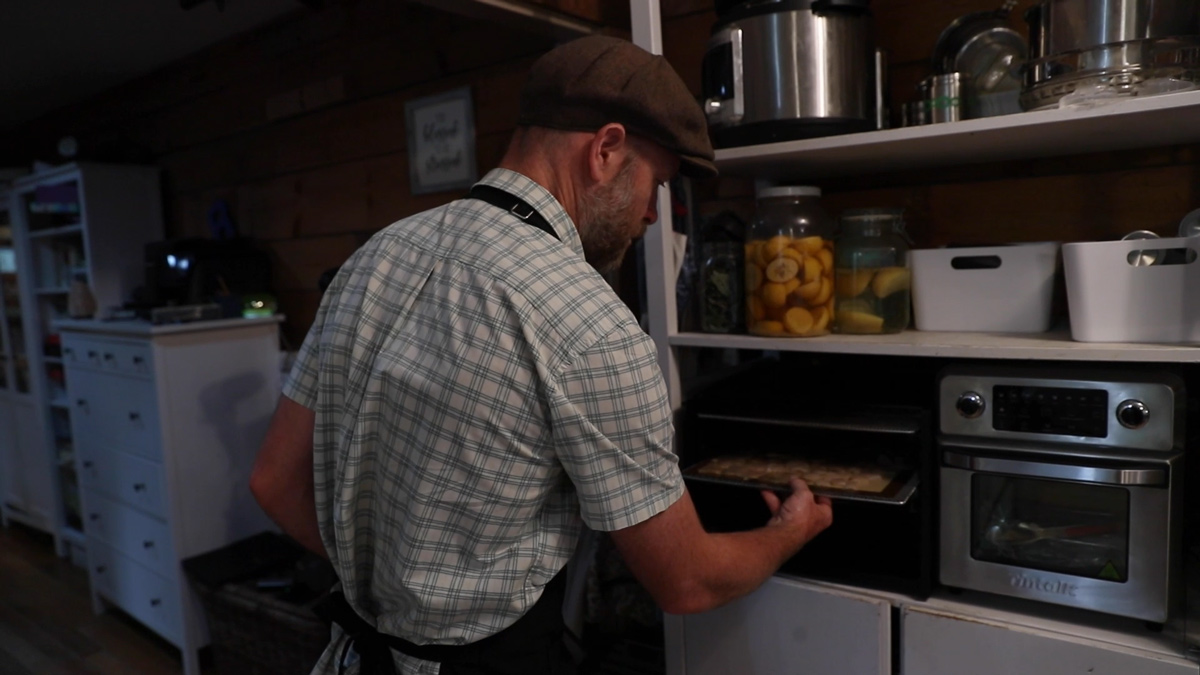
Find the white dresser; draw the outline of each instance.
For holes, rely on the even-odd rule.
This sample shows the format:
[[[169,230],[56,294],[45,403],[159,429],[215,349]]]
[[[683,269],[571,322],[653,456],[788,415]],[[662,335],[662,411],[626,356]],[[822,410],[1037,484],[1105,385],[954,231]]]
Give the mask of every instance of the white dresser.
[[[186,675],[200,675],[196,651],[209,642],[202,609],[181,568],[180,561],[274,527],[257,506],[247,486],[253,463],[279,396],[280,380],[277,318],[226,320],[162,326],[139,322],[57,321],[61,336],[83,509],[91,590],[97,613],[110,602],[180,648]]]

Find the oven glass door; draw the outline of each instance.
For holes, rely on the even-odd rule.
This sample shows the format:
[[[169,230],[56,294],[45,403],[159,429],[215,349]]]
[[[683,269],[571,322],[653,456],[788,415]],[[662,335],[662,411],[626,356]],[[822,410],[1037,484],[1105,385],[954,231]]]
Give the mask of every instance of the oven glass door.
[[[1129,579],[1129,550],[1130,492],[1122,487],[975,472],[971,478],[971,556],[976,560],[1100,580],[1123,583]]]

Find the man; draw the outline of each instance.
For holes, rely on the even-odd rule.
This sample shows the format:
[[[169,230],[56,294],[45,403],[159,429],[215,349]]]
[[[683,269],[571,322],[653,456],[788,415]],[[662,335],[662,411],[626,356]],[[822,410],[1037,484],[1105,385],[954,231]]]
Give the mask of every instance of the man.
[[[522,94],[519,127],[503,160],[465,199],[400,221],[381,231],[344,264],[326,293],[268,432],[251,483],[258,501],[289,535],[332,560],[346,601],[332,615],[340,627],[315,672],[391,672],[431,674],[574,672],[561,646],[563,573],[584,525],[608,533],[631,570],[665,612],[706,611],[752,591],[832,520],[830,505],[797,479],[787,500],[763,493],[773,517],[758,531],[706,534],[684,487],[673,451],[671,412],[653,344],[599,273],[617,268],[628,248],[656,219],[656,189],[679,171],[695,176],[715,176],[704,116],[667,61],[620,39],[590,36],[554,49],[534,64]]]

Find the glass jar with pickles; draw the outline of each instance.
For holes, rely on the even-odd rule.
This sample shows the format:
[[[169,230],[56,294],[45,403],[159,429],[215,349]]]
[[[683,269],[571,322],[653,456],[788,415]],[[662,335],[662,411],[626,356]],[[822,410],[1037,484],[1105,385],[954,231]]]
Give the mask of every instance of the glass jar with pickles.
[[[907,328],[910,318],[910,295],[911,277],[908,261],[909,242],[904,230],[903,209],[897,208],[848,209],[840,218],[835,271],[837,304],[836,329],[839,333],[856,334],[897,333]]]
[[[776,337],[804,337],[824,335],[831,331],[834,311],[834,258],[833,241],[834,221],[820,205],[820,188],[808,186],[781,186],[760,189],[757,194],[756,215],[747,232],[745,247],[746,322],[748,333]]]

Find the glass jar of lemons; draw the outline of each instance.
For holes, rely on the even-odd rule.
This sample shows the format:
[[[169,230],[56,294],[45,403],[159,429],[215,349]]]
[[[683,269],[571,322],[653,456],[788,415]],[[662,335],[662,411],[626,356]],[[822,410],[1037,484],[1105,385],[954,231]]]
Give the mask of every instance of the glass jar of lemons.
[[[836,269],[835,294],[838,302],[835,325],[839,333],[856,334],[896,333],[907,328],[910,318],[910,295],[911,277],[908,262],[909,244],[904,230],[903,209],[884,208],[849,209],[840,217]]]
[[[781,337],[807,337],[829,334],[834,316],[834,281],[833,220],[820,204],[821,189],[809,186],[780,186],[763,188],[758,191],[755,218],[748,229],[745,246],[746,323],[748,332],[758,335]]]

